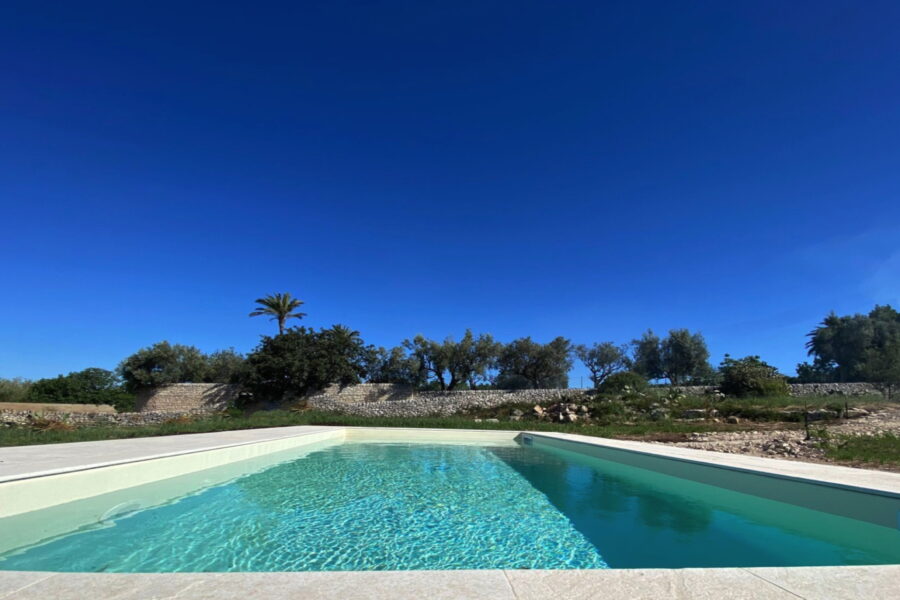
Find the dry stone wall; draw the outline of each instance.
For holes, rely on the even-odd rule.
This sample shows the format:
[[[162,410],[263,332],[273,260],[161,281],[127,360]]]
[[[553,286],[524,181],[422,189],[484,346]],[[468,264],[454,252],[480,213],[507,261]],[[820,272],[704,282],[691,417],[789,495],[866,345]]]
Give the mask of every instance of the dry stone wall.
[[[165,385],[141,391],[136,394],[135,404],[137,412],[157,412],[170,413],[200,411],[213,412],[223,410],[233,404],[240,391],[240,386],[231,384],[209,383],[179,383]]]
[[[878,396],[882,393],[872,384],[868,383],[813,383],[789,384],[790,395],[795,397],[836,395],[841,396]],[[671,388],[686,394],[699,395],[716,390],[716,386],[674,386]]]
[[[477,390],[409,392],[404,398],[396,394],[395,399],[382,401],[349,401],[326,392],[307,397],[307,407],[318,410],[369,417],[404,417],[449,416],[466,410],[491,408],[512,403],[541,404],[560,402],[573,402],[582,397],[587,390],[583,389],[539,389],[535,390]],[[362,387],[368,384],[353,387]]]
[[[373,402],[407,400],[411,398],[415,393],[412,386],[395,384],[384,384],[367,383],[358,385],[341,386],[335,383],[314,397],[326,396],[340,402],[354,403],[363,402]]]
[[[195,411],[165,412],[96,413],[90,413],[76,412],[70,413],[55,411],[44,412],[26,411],[8,411],[0,411],[0,427],[27,426],[43,425],[47,423],[58,422],[80,427],[85,426],[135,426],[154,425],[193,416],[200,417],[207,416],[210,412],[206,410]]]
[[[873,384],[867,383],[806,383],[804,384],[790,384],[791,391],[791,395],[799,397],[820,395],[825,396],[829,395],[850,396],[883,395]]]
[[[506,391],[502,390],[468,390],[437,392],[417,392],[409,388],[387,384],[361,384],[342,388],[334,386],[320,393],[307,397],[307,406],[317,410],[368,417],[400,417],[449,416],[466,410],[492,408],[513,403],[536,404],[546,405],[559,402],[579,402],[588,389],[549,389]],[[817,395],[860,396],[881,394],[873,385],[865,383],[836,383],[832,384],[791,384],[791,395],[799,397]],[[709,386],[684,386],[676,389],[691,394],[701,394],[717,389]]]
[[[388,384],[361,384],[353,386],[331,386],[322,392],[307,397],[307,407],[318,410],[369,417],[400,417],[447,416],[474,409],[488,409],[508,404],[548,405],[559,402],[580,403],[588,389],[491,390],[415,391],[411,387]],[[31,425],[48,421],[59,421],[78,426],[97,425],[139,426],[157,424],[186,416],[202,416],[225,409],[235,401],[240,391],[239,386],[226,384],[172,384],[139,393],[136,400],[139,413],[91,413],[36,410],[32,408],[11,410],[0,407],[0,426]],[[844,383],[840,384],[792,384],[791,391],[793,396],[824,395],[849,396],[878,395],[878,390],[869,383]],[[687,393],[698,394],[713,388],[694,386],[678,388]]]

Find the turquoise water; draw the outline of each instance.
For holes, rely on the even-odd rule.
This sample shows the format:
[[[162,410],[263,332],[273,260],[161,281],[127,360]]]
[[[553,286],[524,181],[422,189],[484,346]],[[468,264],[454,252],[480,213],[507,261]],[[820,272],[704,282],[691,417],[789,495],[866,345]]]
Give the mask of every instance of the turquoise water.
[[[332,446],[157,506],[104,522],[0,556],[0,569],[105,572],[303,571],[526,568],[539,569],[827,565],[900,563],[900,532],[894,530],[562,451],[514,445],[498,446],[349,443]]]

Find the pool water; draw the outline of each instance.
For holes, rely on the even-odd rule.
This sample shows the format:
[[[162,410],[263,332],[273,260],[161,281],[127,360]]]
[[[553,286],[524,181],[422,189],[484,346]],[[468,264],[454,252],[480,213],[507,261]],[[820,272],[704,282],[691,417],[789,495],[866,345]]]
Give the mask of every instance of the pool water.
[[[526,447],[516,444],[485,446],[346,442],[196,492],[157,507],[140,510],[0,556],[0,569],[101,572],[183,572],[471,569],[560,569],[832,565],[900,563],[900,531],[551,448]]]

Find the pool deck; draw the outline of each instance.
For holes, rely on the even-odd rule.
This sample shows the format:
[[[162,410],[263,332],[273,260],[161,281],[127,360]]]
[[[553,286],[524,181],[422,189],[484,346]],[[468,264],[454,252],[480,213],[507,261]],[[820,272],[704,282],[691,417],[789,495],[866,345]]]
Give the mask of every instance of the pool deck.
[[[266,598],[271,600],[336,598],[343,600],[397,598],[436,599],[477,598],[524,600],[549,598],[596,599],[780,598],[857,599],[900,597],[900,565],[881,566],[694,569],[665,569],[429,571],[357,572],[117,574],[0,571],[0,600],[51,599],[80,599],[105,600]],[[137,462],[352,428],[300,426],[135,439],[0,448],[0,483]],[[540,432],[522,432],[542,436],[783,478],[810,480],[832,486],[867,490],[884,495],[900,495],[900,474],[718,453],[637,442]],[[379,435],[402,439],[405,434],[423,438],[431,430],[437,438],[448,430],[378,429]],[[455,433],[478,435],[489,432],[479,431]]]

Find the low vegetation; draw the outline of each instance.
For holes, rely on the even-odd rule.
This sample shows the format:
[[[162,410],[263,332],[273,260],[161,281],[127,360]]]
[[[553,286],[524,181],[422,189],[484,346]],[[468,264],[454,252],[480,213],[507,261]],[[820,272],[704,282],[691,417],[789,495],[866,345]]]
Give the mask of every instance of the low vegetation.
[[[826,436],[822,443],[822,447],[827,457],[835,461],[863,465],[900,465],[900,436],[888,432],[871,435],[843,436]]]

